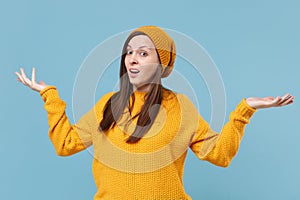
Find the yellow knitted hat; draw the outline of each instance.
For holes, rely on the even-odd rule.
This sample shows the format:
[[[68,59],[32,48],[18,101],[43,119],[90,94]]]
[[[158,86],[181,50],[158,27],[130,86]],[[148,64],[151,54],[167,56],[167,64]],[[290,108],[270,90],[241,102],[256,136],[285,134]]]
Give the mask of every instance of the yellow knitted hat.
[[[131,34],[135,33],[136,32],[140,32],[144,33],[151,39],[155,46],[159,56],[161,63],[163,71],[162,72],[162,78],[169,76],[169,75],[174,67],[174,65],[176,54],[176,49],[175,44],[173,40],[165,31],[160,28],[156,26],[143,26],[134,30]]]

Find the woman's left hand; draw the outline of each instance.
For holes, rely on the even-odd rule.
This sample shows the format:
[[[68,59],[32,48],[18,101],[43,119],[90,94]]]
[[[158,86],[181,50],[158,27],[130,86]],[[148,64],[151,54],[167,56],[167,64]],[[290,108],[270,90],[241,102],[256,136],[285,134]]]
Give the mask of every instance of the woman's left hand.
[[[293,103],[294,97],[295,96],[292,96],[288,93],[283,96],[282,97],[278,96],[275,98],[271,96],[269,97],[260,98],[254,97],[247,98],[246,101],[250,107],[257,109],[263,108],[267,108],[276,107],[285,106],[289,104]]]

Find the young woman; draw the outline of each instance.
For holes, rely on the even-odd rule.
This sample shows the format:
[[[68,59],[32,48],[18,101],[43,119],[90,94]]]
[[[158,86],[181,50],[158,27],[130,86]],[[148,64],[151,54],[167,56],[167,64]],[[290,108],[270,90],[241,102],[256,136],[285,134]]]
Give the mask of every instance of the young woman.
[[[94,146],[93,174],[98,190],[94,199],[140,199],[191,199],[189,195],[185,193],[182,180],[184,161],[189,147],[201,160],[205,160],[222,167],[227,167],[237,152],[246,125],[256,109],[283,106],[293,103],[294,96],[287,94],[282,97],[249,98],[243,99],[230,116],[229,120],[225,125],[220,133],[215,133],[201,116],[190,100],[186,96],[164,88],[161,84],[161,78],[167,77],[173,69],[176,53],[174,42],[166,32],[155,26],[145,26],[138,28],[131,33],[125,42],[123,49],[120,66],[120,91],[107,93],[97,102],[93,109],[88,112],[75,124],[71,125],[65,113],[66,103],[60,99],[56,88],[41,81],[36,83],[35,71],[33,67],[31,80],[27,78],[23,69],[16,73],[20,82],[34,90],[40,93],[45,104],[45,108],[48,114],[49,130],[49,135],[58,155],[63,156],[71,155],[83,150],[92,145]]]

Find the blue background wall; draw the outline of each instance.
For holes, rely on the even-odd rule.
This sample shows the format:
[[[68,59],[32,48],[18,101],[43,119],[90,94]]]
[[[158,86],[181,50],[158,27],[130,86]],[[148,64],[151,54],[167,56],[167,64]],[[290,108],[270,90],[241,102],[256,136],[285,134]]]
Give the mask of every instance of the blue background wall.
[[[96,191],[91,170],[92,156],[86,151],[70,157],[63,158],[56,155],[47,134],[48,129],[46,113],[43,109],[43,103],[38,93],[32,91],[16,81],[14,72],[23,66],[30,77],[32,66],[37,67],[37,79],[57,86],[61,96],[67,103],[67,113],[72,123],[72,91],[77,72],[82,62],[94,47],[112,35],[143,25],[156,25],[181,32],[191,37],[205,48],[216,64],[222,76],[226,90],[227,100],[227,117],[243,97],[254,96],[276,96],[289,92],[296,96],[294,104],[286,107],[258,111],[251,120],[237,156],[229,168],[223,169],[198,160],[190,151],[185,166],[184,182],[186,191],[195,199],[300,199],[299,182],[300,155],[299,104],[297,99],[300,95],[299,85],[300,19],[300,4],[297,0],[277,1],[266,0],[240,1],[209,1],[115,1],[37,1],[33,0],[21,1],[12,0],[0,3],[0,88],[1,92],[0,105],[0,123],[1,127],[0,152],[1,159],[0,172],[0,199],[22,199],[92,199]],[[205,89],[198,93],[204,98],[200,102],[201,114],[209,121],[210,117],[209,96]],[[97,93],[98,97],[110,90],[112,85],[99,84]],[[118,68],[110,75],[117,80]],[[184,63],[179,61],[175,67],[180,69]]]

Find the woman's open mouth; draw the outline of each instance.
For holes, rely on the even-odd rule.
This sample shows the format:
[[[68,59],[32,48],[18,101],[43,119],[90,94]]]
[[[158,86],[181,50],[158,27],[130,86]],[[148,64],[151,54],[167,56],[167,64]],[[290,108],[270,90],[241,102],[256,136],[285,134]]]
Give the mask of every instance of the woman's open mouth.
[[[140,72],[138,69],[132,69],[134,68],[128,70],[130,71],[130,72],[134,74],[136,74]]]
[[[129,71],[129,76],[132,78],[136,77],[139,73],[140,71],[138,69],[134,68],[130,68]]]

